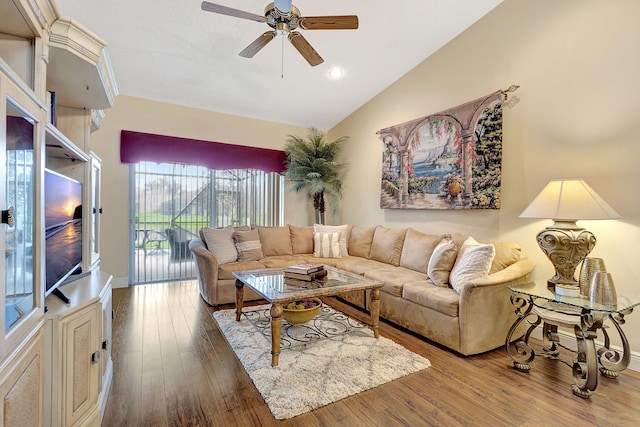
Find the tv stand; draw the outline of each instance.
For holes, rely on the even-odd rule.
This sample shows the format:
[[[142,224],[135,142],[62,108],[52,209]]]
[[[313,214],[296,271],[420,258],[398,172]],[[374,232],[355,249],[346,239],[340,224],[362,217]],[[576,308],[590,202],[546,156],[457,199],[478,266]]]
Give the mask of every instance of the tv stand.
[[[70,302],[70,298],[62,291],[58,288],[55,288],[51,293],[51,294],[56,296],[61,299],[64,303],[69,304]]]

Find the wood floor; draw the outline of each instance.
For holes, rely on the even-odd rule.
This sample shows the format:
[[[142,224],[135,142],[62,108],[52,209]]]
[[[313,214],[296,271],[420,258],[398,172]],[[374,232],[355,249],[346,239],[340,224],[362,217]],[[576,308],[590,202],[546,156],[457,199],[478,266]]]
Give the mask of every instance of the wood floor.
[[[114,377],[102,426],[394,426],[399,425],[422,426],[570,426],[589,425],[634,426],[640,424],[640,373],[626,371],[616,380],[602,378],[592,399],[581,399],[571,394],[572,373],[568,366],[559,361],[537,358],[530,373],[516,372],[502,348],[478,356],[463,357],[386,323],[381,324],[381,334],[428,358],[432,367],[288,420],[276,420],[221,334],[211,314],[216,308],[209,307],[199,296],[196,282],[175,282],[113,289],[114,312],[113,341]],[[367,319],[360,311],[331,299],[331,304],[355,317]]]

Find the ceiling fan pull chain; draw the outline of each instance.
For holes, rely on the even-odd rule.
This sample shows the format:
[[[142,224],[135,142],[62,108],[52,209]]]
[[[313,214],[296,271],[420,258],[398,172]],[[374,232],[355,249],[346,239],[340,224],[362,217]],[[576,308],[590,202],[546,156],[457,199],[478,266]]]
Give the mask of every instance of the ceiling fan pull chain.
[[[284,77],[284,40],[285,36],[283,35],[281,39],[282,40],[281,45],[281,52],[282,50],[281,59],[281,76],[282,80]]]

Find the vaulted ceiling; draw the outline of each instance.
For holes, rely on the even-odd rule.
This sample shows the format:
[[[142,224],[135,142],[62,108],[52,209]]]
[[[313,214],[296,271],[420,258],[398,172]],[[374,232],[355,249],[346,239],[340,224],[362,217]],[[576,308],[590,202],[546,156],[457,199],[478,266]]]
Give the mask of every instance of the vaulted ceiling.
[[[314,126],[326,131],[345,118],[459,34],[499,4],[503,0],[399,0],[395,1],[369,0],[303,0],[293,1],[303,16],[358,15],[360,27],[356,30],[299,30],[325,61],[312,68],[283,36],[278,36],[250,59],[239,57],[239,53],[261,34],[270,29],[266,24],[204,11],[199,0],[56,0],[60,14],[72,17],[105,40],[120,94],[235,115],[306,127]],[[219,0],[211,2],[261,16],[269,1],[245,0]],[[328,74],[331,67],[339,67],[345,71],[342,80],[332,80]]]

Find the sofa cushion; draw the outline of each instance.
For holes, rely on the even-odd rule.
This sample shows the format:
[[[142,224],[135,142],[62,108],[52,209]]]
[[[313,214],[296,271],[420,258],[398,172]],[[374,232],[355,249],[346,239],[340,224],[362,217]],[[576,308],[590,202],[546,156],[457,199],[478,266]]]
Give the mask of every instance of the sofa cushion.
[[[454,240],[452,240],[450,235],[445,235],[435,248],[429,260],[427,273],[429,278],[433,283],[435,285],[441,287],[448,287],[450,273],[455,263],[458,251],[458,243]]]
[[[459,312],[459,307],[460,297],[452,288],[436,286],[430,281],[418,281],[404,284],[402,298],[414,303],[434,310],[452,317],[457,317]]]
[[[331,258],[315,257],[311,254],[303,254],[304,261],[303,262],[313,264],[322,264],[328,266],[336,267],[337,263],[346,258],[347,257],[337,258]]]
[[[350,256],[356,256],[369,259],[370,255],[373,238],[376,226],[366,228],[354,225],[351,230],[348,245],[348,251]]]
[[[403,245],[400,261],[400,266],[404,267],[427,274],[428,270],[428,263],[435,248],[441,240],[443,236],[426,234],[409,228],[406,233]]]
[[[243,262],[237,261],[239,262],[235,262],[224,264],[219,265],[218,270],[218,280],[236,280],[232,273],[235,272],[251,270],[264,269],[265,265],[261,262],[257,261],[253,261]]]
[[[373,269],[386,268],[390,267],[388,264],[373,260],[357,257],[349,256],[336,260],[335,267],[357,274],[361,275],[368,271]]]
[[[472,237],[468,237],[463,244],[459,252],[455,263],[450,275],[450,282],[453,289],[460,293],[465,284],[475,279],[486,276],[489,272],[492,263],[495,256],[495,247],[491,244],[483,244],[479,243]]]
[[[402,267],[396,267],[386,266],[388,267],[365,271],[364,276],[369,279],[375,280],[384,283],[380,291],[396,296],[401,297],[403,293],[403,287],[406,283],[411,282],[425,280],[426,274]]]
[[[234,231],[234,239],[238,253],[238,261],[243,262],[260,260],[264,257],[259,235],[258,230],[251,230],[247,231]]]
[[[370,258],[371,259],[389,264],[395,266],[399,265],[401,256],[404,238],[406,233],[406,229],[390,229],[382,226],[378,226],[375,231],[372,243]]]
[[[334,258],[341,258],[340,243],[340,232],[325,233],[315,232],[313,238],[314,245],[313,252],[313,257]]]
[[[264,256],[291,255],[293,254],[289,225],[286,225],[282,227],[274,227],[254,226],[254,228],[258,230]]]
[[[296,255],[281,255],[279,256],[274,256],[266,257],[260,260],[267,268],[281,268],[296,264],[303,263],[305,262],[304,258]]]
[[[292,250],[293,254],[309,254],[313,253],[313,227],[300,227],[289,225]]]
[[[327,225],[318,224],[314,224],[314,234],[319,233],[340,232],[340,252],[341,256],[348,256],[348,245],[347,245],[350,228],[348,225],[333,226]]]
[[[236,261],[238,257],[238,254],[233,237],[234,229],[231,225],[221,229],[219,229],[206,227],[200,230],[208,249],[216,258],[219,264],[222,264]]]

